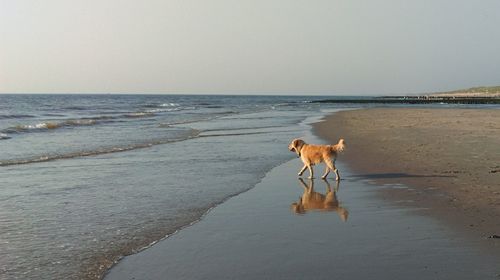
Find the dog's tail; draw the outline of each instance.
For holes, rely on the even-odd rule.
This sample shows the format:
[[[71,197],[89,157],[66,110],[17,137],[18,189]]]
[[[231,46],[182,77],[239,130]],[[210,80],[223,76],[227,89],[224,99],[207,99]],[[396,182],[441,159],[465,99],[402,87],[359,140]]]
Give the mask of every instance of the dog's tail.
[[[333,145],[331,145],[331,148],[333,152],[335,152],[340,153],[344,151],[346,147],[344,139],[341,138],[337,144]]]

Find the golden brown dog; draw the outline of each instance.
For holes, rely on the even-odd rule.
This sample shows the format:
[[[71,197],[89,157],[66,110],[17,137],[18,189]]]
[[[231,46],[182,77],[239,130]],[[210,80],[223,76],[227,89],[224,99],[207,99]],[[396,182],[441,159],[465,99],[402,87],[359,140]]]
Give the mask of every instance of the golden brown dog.
[[[311,179],[308,187],[301,177],[299,180],[304,189],[304,192],[297,202],[292,203],[291,207],[294,212],[298,214],[305,214],[307,211],[312,210],[335,211],[344,223],[347,219],[349,214],[347,210],[342,205],[341,207],[336,195],[339,187],[339,181],[336,181],[337,183],[336,187],[333,191],[328,181],[325,178],[324,181],[327,186],[326,190],[326,194],[322,194],[314,191],[314,181],[315,180]]]
[[[336,176],[336,180],[340,180],[340,176],[338,170],[335,165],[336,158],[338,154],[342,152],[345,148],[345,143],[344,139],[340,139],[338,143],[334,145],[311,145],[306,143],[300,139],[293,139],[288,148],[290,151],[294,151],[300,157],[304,164],[303,168],[299,171],[298,175],[301,176],[307,167],[310,173],[309,179],[312,179],[314,174],[312,166],[325,161],[326,167],[325,174],[321,177],[325,179],[331,170],[335,172]]]

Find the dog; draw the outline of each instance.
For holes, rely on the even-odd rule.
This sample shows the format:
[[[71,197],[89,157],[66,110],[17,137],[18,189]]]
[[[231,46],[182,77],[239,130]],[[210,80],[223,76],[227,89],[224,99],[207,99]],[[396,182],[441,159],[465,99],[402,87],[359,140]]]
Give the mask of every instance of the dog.
[[[339,188],[339,182],[341,181],[336,181],[336,186],[333,192],[328,180],[324,179],[327,187],[326,190],[326,194],[322,194],[314,191],[314,181],[315,180],[311,179],[308,187],[301,177],[299,180],[304,190],[303,196],[299,197],[298,202],[291,203],[291,208],[295,213],[300,214],[304,214],[308,211],[312,210],[335,211],[339,216],[342,221],[346,222],[349,214],[346,208],[341,207],[336,194]]]
[[[304,164],[303,168],[299,171],[298,175],[302,176],[307,167],[309,170],[310,176],[307,178],[312,179],[314,175],[313,166],[322,162],[325,162],[326,166],[325,174],[321,177],[325,179],[331,170],[335,172],[337,181],[340,180],[340,176],[338,170],[335,165],[336,158],[339,153],[343,152],[346,147],[344,139],[340,139],[338,143],[334,145],[311,145],[300,139],[294,139],[289,145],[289,150],[296,153],[301,159]]]

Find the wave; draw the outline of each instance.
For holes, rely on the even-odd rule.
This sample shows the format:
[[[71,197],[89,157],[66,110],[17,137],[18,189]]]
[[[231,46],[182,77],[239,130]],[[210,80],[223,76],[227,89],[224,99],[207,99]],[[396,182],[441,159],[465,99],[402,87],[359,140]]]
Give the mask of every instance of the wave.
[[[250,135],[272,133],[270,132],[253,132],[231,133],[222,133],[199,135],[202,131],[194,129],[191,129],[189,134],[183,138],[169,139],[163,139],[142,143],[113,147],[105,147],[92,150],[71,152],[62,154],[52,154],[42,155],[35,157],[20,159],[9,159],[0,161],[0,167],[28,164],[37,163],[81,157],[96,156],[106,154],[115,153],[147,148],[157,145],[159,145],[183,141],[196,138],[216,137]],[[281,130],[276,132],[282,132]]]
[[[239,136],[250,135],[267,134],[279,132],[289,132],[287,131],[274,131],[272,132],[250,132],[232,133],[225,133],[209,134],[205,134],[198,136],[201,138],[212,137],[216,137],[235,136]]]
[[[95,156],[103,154],[106,154],[122,152],[133,150],[146,148],[158,145],[182,141],[199,137],[200,131],[192,129],[190,133],[186,136],[182,138],[172,139],[164,139],[142,143],[138,143],[129,145],[114,147],[106,147],[93,150],[72,152],[61,154],[53,154],[43,155],[36,157],[21,159],[12,159],[0,161],[0,167],[27,164],[36,163],[59,160],[62,159],[68,159],[80,157]]]
[[[37,132],[51,130],[68,127],[89,126],[100,124],[106,122],[111,122],[118,119],[125,118],[141,118],[154,116],[156,114],[153,112],[134,112],[120,115],[112,116],[100,116],[84,118],[76,119],[70,119],[58,121],[44,121],[34,124],[30,124],[18,125],[1,130],[0,129],[0,133],[5,133],[9,134],[12,133],[33,132]]]
[[[54,121],[42,122],[35,124],[23,125],[19,125],[2,130],[3,133],[14,133],[25,132],[45,130],[51,130],[64,127],[81,126],[89,126],[97,124],[100,119],[85,118],[83,119],[72,119],[58,122]]]
[[[170,112],[175,111],[196,109],[196,107],[176,107],[178,103],[166,103],[159,105],[161,108],[148,109],[148,110],[132,112],[120,112],[120,114],[112,115],[103,115],[92,117],[88,117],[77,119],[42,121],[32,124],[22,124],[10,127],[0,130],[3,136],[0,137],[0,140],[8,139],[12,138],[8,134],[51,131],[62,128],[67,128],[83,126],[91,126],[111,122],[125,121],[123,119],[129,119],[148,118],[153,117],[164,112]],[[202,121],[206,121],[223,116],[239,113],[234,111],[222,111],[210,116],[182,121],[160,124],[160,127],[164,125],[168,126],[173,125],[184,124]],[[20,116],[29,116],[27,115],[17,115]]]
[[[3,133],[0,133],[0,140],[4,140],[12,138],[7,135]]]
[[[155,103],[157,104],[149,104],[143,105],[143,107],[150,108],[169,107],[180,107],[180,104],[178,103],[165,103],[159,104]]]
[[[88,110],[89,108],[81,106],[68,106],[70,107],[65,107],[62,109],[68,110],[72,110],[81,111]]]
[[[164,103],[158,106],[163,107],[177,107],[181,105],[177,103],[176,103]]]
[[[137,112],[124,114],[123,116],[127,118],[135,118],[150,117],[155,115],[154,112],[149,112],[145,111],[147,112]]]
[[[62,123],[52,122],[42,122],[37,124],[31,125],[19,125],[10,128],[11,130],[20,131],[33,130],[50,129],[54,129],[62,126]]]
[[[178,105],[180,104],[174,103],[163,103],[165,104],[155,105],[147,105],[143,107],[150,108],[154,108],[152,109],[148,109],[144,111],[129,113],[122,115],[125,117],[131,118],[142,117],[148,117],[153,116],[158,113],[169,112],[185,110],[193,110],[197,108],[192,106],[190,107],[182,107]]]
[[[224,108],[224,106],[220,105],[207,105],[206,108],[216,109],[220,108]]]
[[[26,118],[31,118],[35,117],[34,115],[22,114],[0,114],[0,119],[9,119]]]
[[[179,111],[183,109],[184,108],[177,107],[175,108],[159,108],[146,110],[147,113],[157,113],[166,112]]]
[[[62,117],[67,115],[55,113],[44,113],[43,116],[56,117]]]
[[[281,128],[284,126],[278,125],[271,125],[267,126],[263,126],[247,127],[238,127],[232,128],[214,129],[210,129],[202,130],[202,132],[207,132],[222,131],[220,132],[227,131],[246,130],[255,130],[259,129],[276,128]]]

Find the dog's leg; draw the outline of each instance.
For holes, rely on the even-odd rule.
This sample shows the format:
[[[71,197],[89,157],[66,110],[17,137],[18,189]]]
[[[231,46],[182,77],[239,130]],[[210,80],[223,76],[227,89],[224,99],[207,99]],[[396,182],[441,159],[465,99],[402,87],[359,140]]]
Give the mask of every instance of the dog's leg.
[[[326,178],[328,175],[330,171],[330,166],[329,168],[328,164],[326,164],[325,172],[323,176],[322,175],[322,179],[326,179]]]
[[[309,170],[310,176],[307,178],[311,179],[315,178],[313,177],[314,175],[313,169],[311,165],[307,165],[307,167]]]
[[[338,170],[335,166],[334,164],[333,167],[333,171],[335,172],[336,176],[336,180],[339,181],[340,180],[340,176]]]
[[[302,176],[302,175],[306,169],[307,167],[307,165],[304,165],[302,169],[299,171],[298,176]]]
[[[325,179],[326,179],[327,175],[329,174],[330,170],[335,171],[335,166],[332,160],[325,160],[326,168],[325,173],[322,178]]]
[[[328,168],[335,172],[336,176],[336,180],[338,181],[340,180],[340,176],[338,170],[335,165],[334,161],[325,161],[326,164]],[[325,175],[327,175],[326,173]]]
[[[332,190],[331,186],[329,182],[325,177],[324,179],[323,179],[326,185],[326,193],[328,194],[332,192]]]
[[[298,179],[302,186],[303,186],[305,192],[306,191],[308,190],[308,186],[307,186],[302,178],[300,178]]]
[[[308,189],[308,194],[312,194],[314,191],[314,180],[312,179],[310,179]]]

